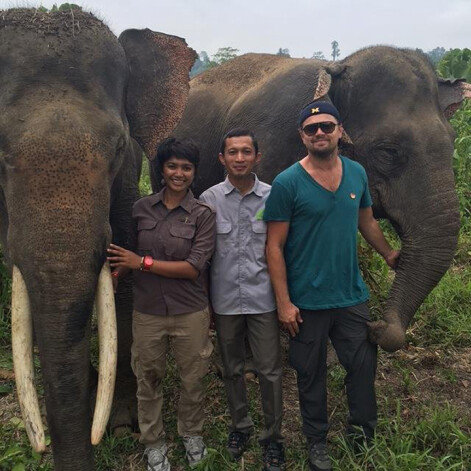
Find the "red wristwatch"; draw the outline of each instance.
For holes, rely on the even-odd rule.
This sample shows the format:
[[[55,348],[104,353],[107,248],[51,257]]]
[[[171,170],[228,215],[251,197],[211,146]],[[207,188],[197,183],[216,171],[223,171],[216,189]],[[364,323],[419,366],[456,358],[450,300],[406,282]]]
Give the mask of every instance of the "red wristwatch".
[[[140,267],[142,271],[150,271],[154,261],[152,257],[149,255],[145,255],[147,256],[142,257],[141,262],[141,267]]]

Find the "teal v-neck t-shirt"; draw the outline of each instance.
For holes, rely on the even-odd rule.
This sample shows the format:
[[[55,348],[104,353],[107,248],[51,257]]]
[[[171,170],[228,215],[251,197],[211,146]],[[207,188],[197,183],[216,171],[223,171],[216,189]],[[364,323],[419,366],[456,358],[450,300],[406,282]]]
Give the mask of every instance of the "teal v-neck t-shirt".
[[[314,180],[299,162],[293,165],[278,175],[273,182],[271,191],[266,203],[263,217],[265,221],[282,221],[291,223],[284,249],[289,293],[292,302],[299,308],[310,310],[330,309],[351,306],[364,302],[368,299],[369,293],[360,273],[358,265],[357,250],[358,217],[359,209],[371,206],[372,202],[369,192],[366,172],[361,165],[340,155],[342,166],[342,180],[336,192],[328,191]]]

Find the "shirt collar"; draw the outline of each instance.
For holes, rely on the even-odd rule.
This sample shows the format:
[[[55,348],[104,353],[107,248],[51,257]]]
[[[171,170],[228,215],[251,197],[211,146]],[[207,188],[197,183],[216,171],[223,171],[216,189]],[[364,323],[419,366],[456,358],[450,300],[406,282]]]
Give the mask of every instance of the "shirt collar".
[[[243,196],[245,196],[253,192],[256,196],[261,197],[263,196],[261,189],[260,181],[259,180],[256,174],[252,172],[252,174],[254,178],[254,184],[250,191],[245,195]],[[226,177],[223,186],[224,194],[226,195],[230,193],[234,190],[236,189],[227,176]]]
[[[190,214],[196,203],[196,201],[192,192],[190,188],[181,203],[178,205],[187,212]],[[154,205],[160,202],[163,204],[163,198],[165,186],[161,191],[150,196],[151,200],[151,205]]]

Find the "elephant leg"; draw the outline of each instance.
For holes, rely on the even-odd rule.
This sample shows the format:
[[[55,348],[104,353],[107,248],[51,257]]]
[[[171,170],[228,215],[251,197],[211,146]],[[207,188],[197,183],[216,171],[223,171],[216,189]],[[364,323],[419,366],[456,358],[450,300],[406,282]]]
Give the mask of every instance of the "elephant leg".
[[[123,428],[128,428],[134,431],[138,431],[137,408],[137,397],[136,399],[137,386],[136,379],[131,367],[132,325],[132,292],[131,275],[119,281],[119,289],[116,295],[116,310],[118,325],[118,361],[114,403],[113,408],[110,425],[111,429],[115,430]]]

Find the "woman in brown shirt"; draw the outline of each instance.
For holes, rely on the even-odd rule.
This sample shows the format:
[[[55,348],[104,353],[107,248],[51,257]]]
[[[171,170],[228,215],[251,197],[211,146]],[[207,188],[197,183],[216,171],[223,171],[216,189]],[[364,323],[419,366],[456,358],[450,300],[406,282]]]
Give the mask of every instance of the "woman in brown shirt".
[[[133,207],[134,241],[130,244],[136,250],[130,251],[112,244],[109,249],[109,261],[117,278],[130,269],[134,270],[134,299],[132,365],[138,384],[138,414],[141,433],[141,442],[145,445],[149,471],[170,471],[162,419],[162,387],[170,338],[181,379],[180,400],[178,406],[178,433],[182,437],[190,467],[195,465],[208,453],[202,439],[204,390],[202,381],[207,371],[212,345],[209,338],[209,320],[208,302],[204,279],[206,270],[215,245],[215,212],[210,206],[195,199],[190,189],[199,161],[199,150],[191,141],[169,138],[159,146],[154,164],[162,175],[165,185],[161,192],[139,199]]]

